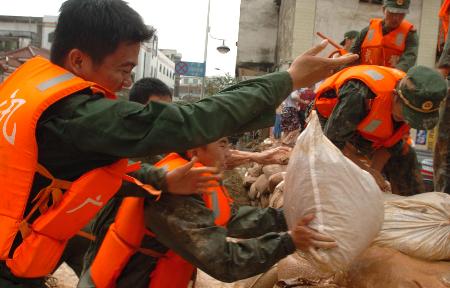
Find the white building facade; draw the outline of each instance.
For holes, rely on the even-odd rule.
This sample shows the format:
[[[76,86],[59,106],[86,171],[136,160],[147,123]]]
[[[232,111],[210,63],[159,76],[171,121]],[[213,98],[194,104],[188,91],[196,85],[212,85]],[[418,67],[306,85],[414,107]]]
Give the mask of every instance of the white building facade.
[[[162,81],[173,91],[175,84],[175,63],[161,51],[158,48],[158,37],[155,35],[152,39],[142,44],[140,49],[138,61],[138,65],[134,69],[134,82],[146,77],[151,77],[156,78]]]

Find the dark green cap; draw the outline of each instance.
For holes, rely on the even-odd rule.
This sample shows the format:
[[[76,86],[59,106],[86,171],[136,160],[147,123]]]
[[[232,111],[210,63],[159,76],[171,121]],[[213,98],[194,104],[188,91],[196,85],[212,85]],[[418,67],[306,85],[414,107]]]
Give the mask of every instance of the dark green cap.
[[[424,130],[432,129],[437,124],[439,117],[439,107],[442,101],[446,97],[447,91],[447,83],[441,74],[436,70],[423,66],[415,66],[408,71],[398,90],[399,97],[403,100],[403,116],[408,123],[412,128]]]
[[[387,9],[389,12],[394,13],[402,13],[406,14],[410,12],[409,11],[410,0],[384,0],[383,3],[383,7]]]
[[[359,33],[360,32],[355,30],[352,30],[345,32],[344,36],[344,40],[340,43],[340,45],[344,45],[345,43],[345,39],[354,39],[358,37]]]

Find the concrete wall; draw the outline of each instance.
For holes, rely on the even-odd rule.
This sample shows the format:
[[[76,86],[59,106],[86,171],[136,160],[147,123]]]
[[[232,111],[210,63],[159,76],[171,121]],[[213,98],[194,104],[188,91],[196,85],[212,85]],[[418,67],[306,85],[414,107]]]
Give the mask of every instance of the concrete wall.
[[[42,42],[41,47],[50,50],[52,44],[49,40],[49,34],[53,32],[55,30],[57,22],[58,17],[56,16],[44,16],[43,19],[42,38]]]
[[[38,33],[40,32],[39,27],[41,23],[34,20],[29,20],[31,21],[27,23],[21,22],[13,22],[15,21],[7,22],[1,22],[0,25],[0,30],[15,31],[25,31],[29,32]]]
[[[291,56],[293,60],[298,55],[309,49],[312,45],[314,40],[314,35],[316,19],[319,14],[317,12],[317,4],[322,0],[296,0],[295,15],[294,29],[293,40],[293,48]],[[327,11],[328,15],[333,12],[332,11]],[[330,25],[334,25],[332,22]]]
[[[441,0],[426,0],[426,5],[424,0],[421,7],[422,11],[422,15],[420,24],[419,50],[417,64],[424,65],[431,67],[434,67],[435,63],[437,42],[439,27],[439,20],[437,16],[441,5]]]
[[[0,15],[0,35],[6,36],[10,34],[15,37],[26,38],[30,38],[31,40],[30,44],[38,47],[41,45],[42,31],[42,17],[35,17],[13,16],[8,16]],[[23,45],[27,45],[24,41]]]
[[[277,45],[276,62],[281,70],[285,70],[284,68],[291,62],[292,58],[292,54],[294,26],[296,7],[296,0],[282,0],[281,3],[279,15],[279,28],[278,32]]]
[[[278,25],[278,18],[277,7],[273,0],[241,0],[238,43],[237,62],[237,66],[243,63],[275,63],[275,55]]]
[[[343,38],[344,33],[349,30],[360,30],[367,26],[368,26],[370,18],[382,18],[383,16],[381,5],[367,3],[362,3],[357,0],[316,0],[316,14],[314,31],[310,31],[310,33],[314,34],[319,31],[339,43]],[[411,0],[410,12],[405,18],[413,24],[414,24],[420,34],[420,29],[422,5],[423,0]],[[314,35],[314,43],[319,43],[322,39]],[[329,48],[322,54],[326,55],[335,49]],[[426,0],[427,4],[423,6],[428,6],[429,2],[438,1],[440,0]],[[312,0],[308,1],[306,0],[302,2],[313,2]],[[437,19],[437,12],[434,17]]]

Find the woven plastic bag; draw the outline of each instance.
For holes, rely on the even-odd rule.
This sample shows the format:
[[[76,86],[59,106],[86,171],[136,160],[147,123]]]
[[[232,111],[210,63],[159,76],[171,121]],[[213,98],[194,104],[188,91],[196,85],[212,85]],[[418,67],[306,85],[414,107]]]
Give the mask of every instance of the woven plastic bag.
[[[396,197],[389,197],[385,202],[385,219],[380,233],[375,241],[376,245],[393,248],[406,254],[411,256],[428,260],[450,260],[450,195],[438,192],[430,192],[407,197],[398,196]]]
[[[291,230],[301,217],[311,213],[315,213],[315,219],[310,223],[310,227],[324,234],[333,237],[336,241],[339,247],[326,250],[310,250],[306,255],[309,261],[321,270],[331,273],[345,271],[351,262],[370,245],[379,232],[383,221],[383,200],[382,193],[372,176],[367,172],[363,170],[346,157],[342,153],[323,133],[317,115],[313,112],[307,127],[298,138],[290,159],[285,180],[284,201],[284,211],[288,226]]]

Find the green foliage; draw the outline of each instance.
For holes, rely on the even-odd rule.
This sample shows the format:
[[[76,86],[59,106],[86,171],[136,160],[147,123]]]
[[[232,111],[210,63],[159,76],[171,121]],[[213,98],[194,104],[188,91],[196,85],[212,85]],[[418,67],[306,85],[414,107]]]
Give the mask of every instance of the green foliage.
[[[208,77],[205,84],[206,88],[205,91],[205,95],[206,97],[211,96],[226,88],[235,84],[239,82],[237,80],[234,76],[233,78],[228,72],[225,76]]]

